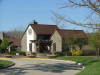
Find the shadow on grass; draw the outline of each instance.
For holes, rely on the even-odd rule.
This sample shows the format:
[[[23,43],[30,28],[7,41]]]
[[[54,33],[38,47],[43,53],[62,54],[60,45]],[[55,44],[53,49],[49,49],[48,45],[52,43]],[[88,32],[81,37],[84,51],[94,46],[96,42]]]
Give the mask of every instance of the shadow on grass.
[[[6,69],[2,69],[0,72],[0,74],[5,75],[24,75],[30,72],[31,70],[33,74],[35,71],[40,72],[46,72],[59,73],[65,72],[67,70],[81,70],[81,66],[80,66],[73,64],[60,63],[52,64],[38,63],[40,64],[26,64],[22,66],[24,67],[11,67]],[[37,72],[37,74],[38,74],[38,73]]]

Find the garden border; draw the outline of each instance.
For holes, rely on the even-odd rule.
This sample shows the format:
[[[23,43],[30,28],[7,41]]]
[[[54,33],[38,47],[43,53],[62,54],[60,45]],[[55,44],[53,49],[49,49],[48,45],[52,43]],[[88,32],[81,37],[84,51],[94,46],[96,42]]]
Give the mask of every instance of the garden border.
[[[13,63],[7,66],[1,67],[0,68],[1,69],[2,69],[10,67],[15,65],[15,63]]]

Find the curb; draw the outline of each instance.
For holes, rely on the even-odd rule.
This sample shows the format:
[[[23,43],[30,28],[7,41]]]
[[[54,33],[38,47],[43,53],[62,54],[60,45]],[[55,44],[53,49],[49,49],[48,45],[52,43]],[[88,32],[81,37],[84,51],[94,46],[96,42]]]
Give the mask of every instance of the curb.
[[[1,67],[0,68],[1,69],[2,69],[10,67],[15,65],[15,63],[13,63],[7,66]]]
[[[48,60],[57,61],[61,61],[68,62],[78,65],[82,67],[82,71],[85,67],[80,63],[79,63],[72,61],[61,60],[51,59],[46,59]]]

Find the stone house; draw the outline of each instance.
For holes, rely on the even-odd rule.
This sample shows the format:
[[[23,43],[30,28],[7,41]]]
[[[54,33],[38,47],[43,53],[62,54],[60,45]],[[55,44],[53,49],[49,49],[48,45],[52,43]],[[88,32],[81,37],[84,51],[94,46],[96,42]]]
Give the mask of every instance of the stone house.
[[[50,41],[50,37],[56,28],[57,29],[59,28],[55,25],[50,25],[38,24],[37,22],[33,21],[33,22],[29,24],[22,37],[21,42],[21,50],[28,53],[32,52],[35,53],[40,53],[49,52],[48,48],[49,49],[50,49],[52,41],[51,39]]]
[[[52,48],[51,48],[53,52],[54,43],[55,45],[56,43],[56,50],[59,51],[64,51],[63,44],[64,46],[63,42],[66,37],[71,38],[75,38],[80,39],[84,38],[82,39],[87,38],[87,36],[83,30],[68,30],[60,29],[56,29],[52,35],[51,36],[51,40],[53,40],[52,44]]]
[[[87,36],[84,32],[83,30],[64,30],[60,29],[55,25],[50,25],[38,24],[35,20],[29,24],[24,33],[21,39],[21,51],[23,51],[27,53],[51,53],[55,51],[62,51],[62,39],[65,38],[67,32],[69,33],[71,38],[75,35],[77,35],[77,38],[87,38]]]

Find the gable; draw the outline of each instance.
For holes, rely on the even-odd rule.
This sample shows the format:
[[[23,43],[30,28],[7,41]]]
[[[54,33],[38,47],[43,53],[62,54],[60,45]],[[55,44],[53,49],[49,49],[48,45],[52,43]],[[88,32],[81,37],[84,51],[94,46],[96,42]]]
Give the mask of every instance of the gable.
[[[62,38],[59,33],[55,30],[53,34],[51,35],[50,39],[57,38],[55,39],[59,38]]]
[[[55,25],[50,25],[38,24],[29,24],[24,33],[23,34],[21,39],[22,39],[25,33],[29,27],[30,26],[31,26],[35,33],[38,34],[43,34],[50,35],[56,30],[54,29],[58,29],[59,28]]]

